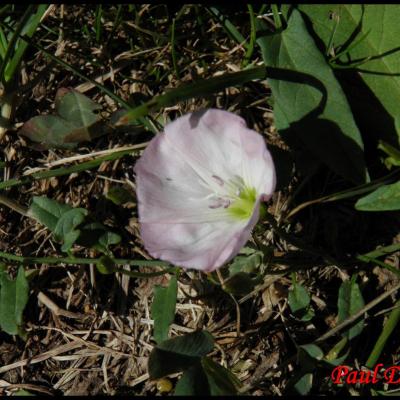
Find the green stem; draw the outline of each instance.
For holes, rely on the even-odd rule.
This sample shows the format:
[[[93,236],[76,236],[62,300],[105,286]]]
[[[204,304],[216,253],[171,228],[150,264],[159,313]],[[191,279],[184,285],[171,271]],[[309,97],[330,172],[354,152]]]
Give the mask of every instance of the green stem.
[[[0,203],[17,212],[24,216],[27,216],[27,208],[12,200],[5,196],[1,194],[0,195]]]
[[[319,203],[331,202],[345,199],[360,195],[366,193],[371,192],[376,189],[386,184],[392,183],[399,176],[400,169],[396,169],[385,176],[374,181],[364,184],[342,191],[324,196],[313,200],[307,201],[292,209],[286,217],[286,219],[292,217],[301,210],[311,205]],[[295,194],[292,197],[293,200],[295,198],[297,193],[299,193],[303,186],[308,180],[310,178],[306,177],[296,190]]]
[[[361,261],[365,263],[374,263],[390,271],[400,277],[400,270],[386,263],[375,258],[369,257],[365,255],[358,255],[356,258]]]
[[[61,263],[74,265],[75,264],[99,264],[103,262],[102,258],[82,258],[70,256],[68,257],[31,257],[19,256],[4,252],[0,252],[0,258],[18,262],[25,264],[38,264],[42,263],[51,264],[59,264]],[[121,259],[117,258],[112,261],[117,265],[145,266],[160,266],[167,267],[171,265],[167,262],[154,260],[143,260]]]
[[[15,186],[19,186],[25,184],[27,184],[35,180],[39,180],[59,176],[68,175],[72,173],[79,172],[95,168],[105,161],[112,161],[119,158],[132,153],[137,150],[134,149],[130,150],[124,150],[120,151],[85,162],[78,164],[65,168],[64,167],[52,170],[37,172],[19,179],[11,179],[6,181],[0,182],[0,190]]]
[[[371,369],[376,365],[386,343],[392,333],[396,327],[400,320],[400,299],[395,304],[394,308],[391,312],[388,319],[385,324],[381,333],[366,363],[366,367]]]
[[[32,264],[65,264],[76,265],[80,264],[87,265],[93,264],[98,265],[102,265],[104,259],[100,258],[80,258],[71,256],[69,257],[29,257],[19,256],[3,252],[0,252],[0,259],[5,259],[27,265]],[[151,267],[158,266],[165,268],[165,270],[148,273],[144,273],[125,270],[121,268],[114,267],[112,272],[117,272],[134,277],[150,277],[162,275],[166,273],[170,273],[175,271],[175,268],[166,262],[153,260],[143,260],[121,259],[117,258],[112,260],[115,265],[127,265],[139,267],[140,266],[147,266]]]

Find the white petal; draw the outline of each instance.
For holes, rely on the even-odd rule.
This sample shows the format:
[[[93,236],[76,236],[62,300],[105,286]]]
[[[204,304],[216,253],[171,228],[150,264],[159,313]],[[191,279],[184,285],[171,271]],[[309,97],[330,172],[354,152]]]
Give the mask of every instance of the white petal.
[[[252,216],[249,220],[235,221],[237,222],[226,221],[210,223],[186,224],[173,224],[145,223],[141,224],[141,235],[146,249],[153,257],[168,261],[175,265],[190,268],[202,270],[208,272],[217,269],[229,261],[236,255],[249,239],[253,228],[257,222],[259,217],[259,202],[257,202]]]
[[[147,250],[153,256],[181,266],[209,271],[217,268],[233,258],[250,237],[251,231],[259,218],[259,202],[267,198],[272,194],[275,184],[275,173],[272,161],[264,141],[260,135],[246,127],[243,119],[225,111],[211,109],[206,111],[186,115],[167,125],[164,133],[153,139],[135,166],[137,178],[137,192],[142,239]],[[228,212],[231,197],[244,181],[246,186],[256,189],[257,197],[251,216],[247,219],[237,219]]]

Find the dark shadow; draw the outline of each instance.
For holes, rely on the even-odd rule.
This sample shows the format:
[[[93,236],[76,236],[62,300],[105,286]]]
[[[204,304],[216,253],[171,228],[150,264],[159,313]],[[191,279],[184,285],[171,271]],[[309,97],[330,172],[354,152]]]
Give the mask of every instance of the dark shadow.
[[[344,177],[351,177],[352,182],[356,184],[360,184],[365,182],[365,163],[363,150],[352,140],[345,136],[337,124],[332,121],[321,118],[315,118],[311,113],[300,120],[290,124],[289,128],[280,131],[281,136],[290,147],[297,151],[297,159],[306,156],[303,152],[303,148],[307,148],[313,157],[321,161],[326,165]]]
[[[275,166],[277,183],[276,187],[276,191],[286,190],[292,178],[294,160],[292,156],[289,151],[280,148],[274,145],[268,144],[268,149],[270,152]]]
[[[297,155],[295,157],[296,161],[301,161],[302,158],[316,159],[312,161],[313,166],[317,164],[319,160],[344,177],[349,179],[356,184],[364,183],[366,179],[366,173],[363,149],[353,140],[345,135],[339,126],[335,122],[320,117],[323,113],[327,103],[328,95],[327,90],[323,82],[311,75],[301,72],[286,69],[271,67],[266,67],[266,78],[271,79],[299,84],[306,84],[316,89],[322,94],[318,104],[304,116],[300,119],[291,123],[288,128],[279,132],[282,138]],[[258,39],[271,35],[268,31],[260,29],[257,33]],[[306,167],[305,173],[309,172],[309,166]]]
[[[376,71],[370,71],[360,68],[351,68],[351,64],[362,60],[358,60],[350,60],[349,63],[340,63],[337,59],[336,62],[343,66],[349,65],[349,69],[333,69],[334,73],[344,91],[352,111],[356,123],[360,130],[365,147],[365,155],[366,161],[372,176],[380,176],[384,171],[383,166],[379,158],[383,155],[377,150],[378,140],[383,140],[397,147],[398,138],[393,118],[386,110],[382,104],[372,91],[365,83],[359,73],[390,76],[399,76],[400,72],[396,73],[387,73]],[[317,46],[323,55],[326,53],[326,45],[315,32],[311,21],[307,15],[299,10],[305,22],[307,29],[312,36]],[[364,5],[359,5],[363,8],[360,20],[348,39],[340,46],[340,51],[347,49],[362,31],[364,11],[365,11]],[[400,46],[378,55],[372,56],[369,60],[378,59],[396,52],[400,51]]]
[[[379,140],[383,140],[393,146],[398,147],[398,138],[396,129],[394,119],[386,110],[380,101],[366,84],[356,70],[348,69],[350,70],[335,70],[335,74],[344,91],[352,111],[355,120],[361,132],[365,148],[365,158],[371,174],[371,178],[379,177],[386,173],[387,171],[380,159],[384,154],[377,149]]]

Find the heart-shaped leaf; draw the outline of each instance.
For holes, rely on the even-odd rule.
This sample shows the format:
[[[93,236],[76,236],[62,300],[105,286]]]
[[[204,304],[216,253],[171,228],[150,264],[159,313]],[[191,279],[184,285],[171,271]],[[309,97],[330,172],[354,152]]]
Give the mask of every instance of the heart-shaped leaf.
[[[32,118],[24,124],[19,133],[34,142],[39,143],[41,148],[67,148],[71,149],[81,142],[90,140],[106,133],[106,128],[99,116],[94,112],[102,108],[100,105],[94,102],[82,94],[72,89],[62,88],[58,90],[55,103],[56,115],[49,115],[37,116]]]
[[[361,136],[344,93],[330,66],[310,35],[299,11],[293,9],[289,18],[287,28],[274,34],[265,34],[265,23],[259,22],[259,37],[258,42],[261,48],[264,62],[267,67],[279,68],[280,74],[279,79],[269,79],[274,101],[274,114],[276,127],[293,148],[297,147],[302,158],[311,157],[304,154],[304,150],[309,151],[312,156],[327,165],[338,174],[356,183],[364,183],[367,177]]]
[[[117,234],[109,231],[107,227],[100,223],[94,222],[83,224],[88,216],[88,210],[81,208],[74,208],[66,204],[62,204],[56,201],[43,196],[34,196],[30,207],[27,214],[50,229],[53,233],[56,240],[63,243],[62,251],[69,252],[74,243],[99,250],[105,254],[109,254],[109,246],[117,244],[121,241],[121,237]]]
[[[363,126],[367,130],[387,136],[388,140],[400,139],[400,109],[398,105],[400,101],[400,48],[398,39],[400,35],[400,8],[394,4],[325,4],[315,5],[300,4],[298,7],[311,23],[312,29],[324,46],[326,54],[337,56],[335,62],[342,67],[355,65],[357,74],[369,89],[370,95],[352,78],[348,83],[346,90],[359,114],[361,120],[365,121]],[[331,49],[336,49],[334,54]]]

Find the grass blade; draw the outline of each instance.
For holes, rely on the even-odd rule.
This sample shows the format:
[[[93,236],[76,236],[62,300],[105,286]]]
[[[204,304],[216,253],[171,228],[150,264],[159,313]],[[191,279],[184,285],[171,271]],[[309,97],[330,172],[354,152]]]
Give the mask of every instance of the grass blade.
[[[6,67],[6,76],[7,80],[11,80],[18,68],[24,54],[28,46],[27,42],[20,40],[16,44],[15,53],[9,63]],[[21,34],[23,34],[30,38],[34,35],[40,23],[41,19],[45,13],[49,6],[47,4],[43,4],[38,6],[36,13],[32,15],[23,27]]]
[[[25,25],[31,16],[35,5],[29,5],[21,19],[17,25],[17,27],[13,30],[13,34],[9,42],[8,41],[8,46],[0,67],[0,78],[3,83],[6,83],[5,75],[5,71],[10,60],[16,43]]]
[[[243,36],[229,20],[215,7],[209,7],[207,9],[214,18],[221,24],[224,29],[232,39],[239,43],[243,44],[247,51],[248,48],[248,44],[246,43],[246,39]]]
[[[39,180],[59,176],[68,175],[75,172],[80,172],[98,167],[102,162],[107,161],[112,161],[134,152],[136,150],[132,149],[130,150],[124,150],[120,151],[85,162],[75,165],[69,167],[65,167],[47,171],[42,171],[34,173],[28,176],[23,177],[19,179],[11,179],[6,181],[0,182],[0,190],[15,186],[19,186],[25,184],[27,184],[35,180]]]
[[[124,125],[145,116],[150,112],[158,111],[160,108],[172,106],[181,101],[197,97],[204,96],[220,91],[228,87],[240,85],[256,79],[262,79],[266,77],[266,68],[263,66],[250,69],[208,79],[203,79],[193,83],[185,85],[169,91],[162,95],[153,98],[147,102],[121,116],[115,125]]]
[[[390,336],[398,324],[400,320],[400,299],[395,304],[394,308],[391,312],[388,319],[385,324],[381,333],[366,363],[366,367],[371,369],[376,365],[382,352],[385,345]]]

